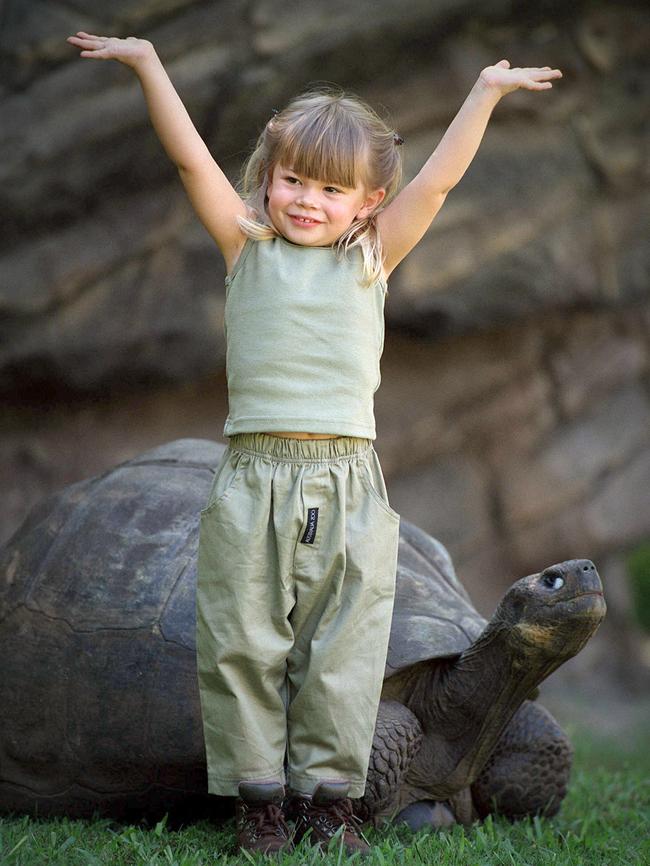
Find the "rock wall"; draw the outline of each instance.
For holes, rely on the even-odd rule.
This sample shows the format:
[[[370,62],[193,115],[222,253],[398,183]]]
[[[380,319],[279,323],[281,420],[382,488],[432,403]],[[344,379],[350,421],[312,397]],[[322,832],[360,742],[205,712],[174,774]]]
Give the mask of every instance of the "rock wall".
[[[557,65],[565,76],[547,93],[510,93],[496,108],[478,154],[423,240],[391,278],[381,388],[377,395],[378,449],[395,508],[449,545],[462,576],[485,613],[509,581],[566,557],[592,556],[611,585],[612,639],[626,628],[639,659],[643,640],[631,630],[622,564],[627,550],[650,535],[650,297],[648,274],[647,58],[650,12],[635,3],[517,4],[506,2],[342,2],[123,0],[109,6],[12,0],[3,5],[0,42],[0,206],[5,217],[0,246],[0,388],[3,404],[0,452],[5,494],[0,509],[0,539],[7,538],[35,501],[48,492],[178,435],[220,439],[226,412],[223,328],[223,266],[216,247],[193,215],[176,174],[150,126],[134,74],[119,64],[80,59],[64,38],[76,30],[151,38],[202,135],[234,181],[241,160],[273,108],[312,80],[336,80],[385,110],[405,139],[406,178],[412,177],[437,143],[483,67],[506,57],[515,65]]]

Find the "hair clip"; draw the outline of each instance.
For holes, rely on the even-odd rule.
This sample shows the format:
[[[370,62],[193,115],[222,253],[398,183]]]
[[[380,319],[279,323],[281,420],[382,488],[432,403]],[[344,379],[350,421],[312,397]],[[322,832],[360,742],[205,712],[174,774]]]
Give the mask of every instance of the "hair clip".
[[[277,108],[272,108],[271,111],[272,117],[273,117],[277,116],[280,112]]]
[[[394,142],[396,146],[400,146],[404,144],[404,138],[397,133],[394,133]]]

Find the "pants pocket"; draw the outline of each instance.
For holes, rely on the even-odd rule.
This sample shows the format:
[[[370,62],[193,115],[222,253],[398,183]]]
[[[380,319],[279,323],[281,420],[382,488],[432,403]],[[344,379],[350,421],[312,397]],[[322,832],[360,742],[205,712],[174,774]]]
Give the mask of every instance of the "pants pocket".
[[[200,511],[201,516],[209,514],[229,497],[236,488],[250,459],[248,455],[242,452],[227,449],[221,462],[217,467],[206,505]]]
[[[378,456],[373,448],[371,448],[367,460],[364,465],[364,470],[361,474],[363,482],[369,494],[382,508],[387,514],[398,521],[400,520],[400,515],[390,505],[388,498],[386,486]]]

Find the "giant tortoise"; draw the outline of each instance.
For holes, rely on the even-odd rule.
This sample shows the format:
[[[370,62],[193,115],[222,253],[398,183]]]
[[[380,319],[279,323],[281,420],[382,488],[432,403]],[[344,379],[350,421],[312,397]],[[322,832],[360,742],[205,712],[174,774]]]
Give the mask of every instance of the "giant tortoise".
[[[195,661],[195,584],[199,522],[224,445],[205,440],[181,439],[151,450],[96,477],[70,485],[39,502],[0,552],[0,809],[43,815],[93,816],[157,820],[167,811],[172,821],[211,813],[218,798],[208,797]],[[386,675],[365,796],[355,804],[363,819],[403,818],[412,826],[470,820],[496,809],[512,816],[556,811],[566,790],[571,748],[556,722],[531,699],[539,682],[582,647],[605,614],[602,589],[594,566],[587,560],[565,562],[514,583],[489,623],[479,616],[459,582],[444,547],[407,521],[402,519],[395,608]]]

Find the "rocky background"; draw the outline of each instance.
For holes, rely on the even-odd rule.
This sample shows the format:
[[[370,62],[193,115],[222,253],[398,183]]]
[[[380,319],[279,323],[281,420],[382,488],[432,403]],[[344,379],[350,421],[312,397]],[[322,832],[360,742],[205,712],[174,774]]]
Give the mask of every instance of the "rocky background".
[[[650,336],[648,136],[650,13],[642,4],[419,0],[398,4],[381,0],[229,0],[119,0],[108,5],[86,0],[7,0],[0,11],[0,210],[4,218],[0,244],[0,473],[0,542],[8,538],[34,504],[51,490],[100,471],[153,446],[182,436],[220,439],[227,410],[223,339],[224,271],[218,250],[192,212],[174,168],[151,129],[137,78],[118,63],[81,59],[64,38],[77,31],[151,38],[202,136],[234,182],[241,161],[273,109],[312,80],[332,80],[354,90],[390,116],[403,137],[407,179],[414,175],[441,137],[483,67],[506,57],[513,66],[550,65],[564,72],[550,91],[511,93],[496,107],[478,155],[422,242],[391,278],[381,387],[376,396],[377,442],[393,506],[448,545],[478,607],[487,615],[510,581],[568,557],[594,558],[606,585],[610,616],[586,650],[549,681],[583,691],[585,712],[604,724],[596,693],[608,689],[618,704],[650,683],[650,647],[632,620],[625,563],[628,552],[650,535]]]

